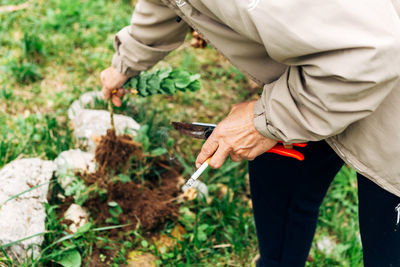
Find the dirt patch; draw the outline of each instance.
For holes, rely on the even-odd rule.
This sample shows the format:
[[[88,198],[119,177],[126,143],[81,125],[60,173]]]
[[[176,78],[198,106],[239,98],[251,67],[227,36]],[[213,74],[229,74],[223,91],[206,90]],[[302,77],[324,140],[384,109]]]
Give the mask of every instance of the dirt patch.
[[[110,173],[114,173],[119,170],[129,168],[128,164],[132,156],[136,156],[137,160],[141,160],[143,155],[140,144],[133,141],[129,135],[123,135],[117,136],[113,130],[108,130],[106,135],[102,137],[95,151],[95,159],[99,166],[98,170],[94,173],[80,173],[78,174],[85,182],[88,187],[98,191],[106,192],[105,194],[95,193],[86,201],[84,205],[91,213],[96,223],[104,225],[112,219],[114,224],[133,224],[124,230],[134,229],[139,224],[145,231],[150,231],[155,229],[169,219],[175,219],[178,215],[178,208],[174,201],[179,192],[178,182],[179,174],[174,167],[170,167],[166,164],[159,162],[151,167],[156,170],[162,177],[148,177],[143,181],[139,181],[133,176],[131,181],[123,182],[111,178]],[[116,232],[121,231],[118,228]]]
[[[133,181],[123,183],[119,181],[115,182],[111,181],[105,184],[107,192],[105,200],[101,196],[97,196],[86,201],[84,205],[91,212],[92,216],[96,223],[104,225],[107,219],[112,218],[112,207],[108,204],[116,202],[123,211],[118,216],[118,224],[133,224],[123,229],[128,230],[134,229],[139,224],[141,228],[147,231],[151,231],[156,229],[169,219],[174,220],[178,215],[178,207],[173,201],[179,192],[178,183],[178,173],[171,171],[166,171],[160,180],[152,179],[148,180],[143,184]],[[122,230],[116,229],[112,234]],[[88,186],[91,185],[89,181]],[[93,179],[93,176],[89,178]]]
[[[117,136],[114,130],[108,129],[106,135],[101,138],[100,142],[97,146],[95,152],[95,158],[100,167],[100,169],[103,173],[108,169],[117,170],[118,167],[122,167],[126,165],[130,158],[134,155],[141,156],[141,147],[140,143],[134,142],[129,135],[121,135]]]
[[[126,227],[109,230],[107,235],[110,240],[119,240],[124,238],[122,233],[140,227],[144,232],[145,236],[152,236],[168,220],[175,220],[178,216],[178,205],[175,201],[180,191],[179,182],[181,166],[172,166],[161,160],[152,160],[151,172],[159,175],[147,174],[144,181],[140,180],[133,173],[129,179],[122,181],[114,175],[120,173],[132,173],[126,171],[130,168],[141,165],[140,162],[147,162],[139,143],[133,141],[129,135],[116,136],[115,131],[108,130],[106,135],[101,137],[95,151],[95,158],[99,168],[95,173],[77,173],[85,182],[89,189],[90,197],[84,204],[90,213],[93,220],[98,226],[130,224]],[[96,245],[86,263],[90,266],[109,266],[117,250],[104,250],[102,245]]]

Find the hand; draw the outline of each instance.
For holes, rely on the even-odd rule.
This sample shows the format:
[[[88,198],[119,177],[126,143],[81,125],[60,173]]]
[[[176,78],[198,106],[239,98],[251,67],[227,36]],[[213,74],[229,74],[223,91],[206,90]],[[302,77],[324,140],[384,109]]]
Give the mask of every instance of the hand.
[[[229,114],[223,121],[218,124],[211,135],[204,144],[197,158],[196,163],[197,169],[205,161],[212,156],[209,165],[214,168],[220,168],[229,154],[233,161],[239,161],[243,159],[252,160],[259,155],[267,151],[275,145],[277,141],[265,137],[258,132],[255,128],[253,121],[254,116],[253,113],[255,101],[250,102],[246,102],[234,105]]]
[[[106,100],[112,97],[112,101],[114,105],[118,107],[121,106],[121,98],[125,93],[125,89],[121,88],[126,81],[127,81],[128,77],[120,73],[113,67],[109,67],[101,72],[100,75],[100,79],[102,84],[102,88],[103,98]],[[114,89],[117,92],[113,93]]]

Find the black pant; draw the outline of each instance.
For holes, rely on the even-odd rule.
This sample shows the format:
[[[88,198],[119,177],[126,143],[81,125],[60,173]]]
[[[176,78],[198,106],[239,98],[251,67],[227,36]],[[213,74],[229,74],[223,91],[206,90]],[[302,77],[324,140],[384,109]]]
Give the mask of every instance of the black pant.
[[[269,153],[265,153],[249,163],[250,183],[260,254],[260,259],[256,266],[275,267],[291,267],[304,266],[310,249],[316,226],[320,206],[330,184],[333,179],[344,163],[325,142],[320,142],[310,142],[306,148],[299,149],[305,156],[305,160],[301,162],[291,158],[284,157]],[[400,202],[400,198],[386,191],[361,175],[358,175],[359,218],[364,257],[364,266],[369,267],[400,267],[400,228],[397,232],[397,213],[395,209]]]

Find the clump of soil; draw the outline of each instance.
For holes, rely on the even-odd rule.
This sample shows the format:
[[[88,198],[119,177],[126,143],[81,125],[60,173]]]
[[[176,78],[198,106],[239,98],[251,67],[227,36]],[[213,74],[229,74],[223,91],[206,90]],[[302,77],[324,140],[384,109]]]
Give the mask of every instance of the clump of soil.
[[[161,180],[157,177],[149,177],[143,182],[133,180],[128,182],[115,181],[111,179],[110,171],[117,171],[121,167],[126,166],[132,156],[136,154],[138,161],[143,157],[140,143],[133,141],[129,135],[124,135],[116,136],[115,131],[109,129],[106,135],[102,137],[95,151],[95,159],[99,166],[98,170],[94,173],[82,173],[78,174],[86,183],[89,188],[93,185],[98,188],[107,190],[106,196],[95,195],[88,199],[84,204],[89,210],[98,224],[104,225],[107,218],[111,218],[110,209],[108,202],[117,202],[123,211],[118,218],[118,224],[133,224],[124,230],[134,229],[139,224],[145,230],[149,231],[155,229],[169,219],[175,219],[178,215],[178,207],[173,201],[179,193],[178,181],[179,173],[173,168],[160,162],[151,168],[157,168],[157,172],[161,174]]]
[[[178,184],[178,174],[170,171],[164,174],[160,182],[157,180],[147,180],[144,184],[132,182],[123,183],[121,182],[111,182],[107,183],[107,200],[102,200],[100,196],[87,200],[84,205],[89,209],[94,217],[94,220],[98,223],[104,224],[107,218],[111,217],[108,204],[110,201],[117,202],[123,211],[118,218],[120,224],[133,224],[124,230],[135,229],[138,223],[141,228],[147,231],[154,230],[163,224],[166,220],[178,218],[178,207],[173,201],[179,192]]]
[[[103,171],[107,168],[116,170],[120,166],[125,165],[132,156],[135,155],[141,156],[141,147],[140,143],[134,142],[129,135],[122,135],[116,136],[115,130],[108,129],[106,135],[101,138],[100,142],[97,146],[95,152],[95,159],[98,164]]]
[[[116,202],[122,210],[117,219],[117,224],[130,224],[129,226],[108,231],[108,237],[112,240],[120,240],[123,236],[121,232],[132,230],[139,226],[144,230],[146,236],[150,236],[168,220],[175,220],[178,216],[178,205],[174,201],[179,193],[179,166],[170,166],[158,160],[154,161],[151,169],[156,171],[161,176],[151,175],[146,176],[144,181],[139,181],[133,176],[131,181],[123,182],[115,178],[115,174],[141,164],[130,160],[134,155],[138,161],[142,160],[146,162],[140,144],[133,141],[130,136],[126,135],[117,136],[114,130],[108,130],[106,135],[102,137],[95,151],[95,159],[99,167],[95,173],[77,173],[85,182],[89,189],[90,197],[84,204],[89,211],[96,224],[103,226],[108,225],[107,219],[112,218],[109,203]],[[110,266],[118,250],[109,250],[103,249],[104,245],[95,243],[91,256],[84,261],[90,267],[97,267]],[[99,190],[107,193],[100,195]],[[133,167],[128,164],[132,163]]]

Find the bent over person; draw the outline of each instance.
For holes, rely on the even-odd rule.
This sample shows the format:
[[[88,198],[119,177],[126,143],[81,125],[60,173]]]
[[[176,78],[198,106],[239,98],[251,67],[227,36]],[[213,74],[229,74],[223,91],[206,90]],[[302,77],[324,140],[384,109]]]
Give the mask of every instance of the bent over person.
[[[118,105],[121,90],[111,97],[112,91],[121,87],[127,79],[151,67],[173,50],[181,45],[190,26],[240,70],[264,88],[259,100],[235,105],[229,114],[217,127],[204,145],[196,161],[197,167],[212,155],[210,166],[219,169],[228,155],[235,161],[249,160],[250,183],[260,254],[257,266],[304,266],[314,234],[320,205],[334,176],[345,162],[358,172],[359,217],[365,267],[400,266],[400,122],[400,0],[299,0],[295,1],[249,0],[139,0],[134,12],[131,25],[121,30],[115,37],[115,54],[110,67],[102,72],[103,95],[106,99],[110,97]],[[265,152],[275,145],[279,140],[287,144],[308,142],[308,146],[301,149],[306,159],[301,161]]]

